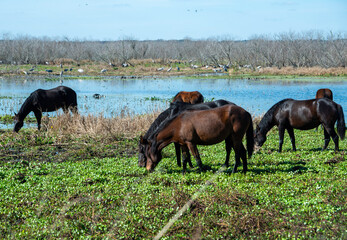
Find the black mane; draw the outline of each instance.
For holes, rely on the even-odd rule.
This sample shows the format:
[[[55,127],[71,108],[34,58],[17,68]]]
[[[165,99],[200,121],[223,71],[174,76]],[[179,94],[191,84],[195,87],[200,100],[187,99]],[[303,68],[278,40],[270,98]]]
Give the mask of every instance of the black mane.
[[[159,115],[151,125],[148,130],[144,136],[145,139],[147,139],[151,138],[152,134],[156,133],[155,132],[165,119],[166,119],[170,116],[171,110],[169,107],[168,109],[167,109],[161,113]]]

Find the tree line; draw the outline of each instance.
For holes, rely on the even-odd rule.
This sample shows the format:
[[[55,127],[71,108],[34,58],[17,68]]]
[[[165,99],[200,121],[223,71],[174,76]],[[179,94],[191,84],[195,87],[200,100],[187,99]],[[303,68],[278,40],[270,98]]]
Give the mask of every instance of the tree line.
[[[85,60],[117,65],[126,63],[131,64],[131,60],[155,59],[165,63],[174,60],[191,62],[202,65],[228,65],[232,67],[245,66],[252,68],[261,67],[276,67],[280,68],[289,66],[296,67],[310,67],[319,66],[324,68],[335,67],[346,67],[347,59],[347,33],[324,33],[312,31],[301,33],[292,32],[270,35],[258,35],[244,41],[235,40],[230,37],[220,37],[201,40],[184,39],[180,40],[147,40],[143,41],[127,38],[115,41],[94,41],[84,40],[54,39],[46,37],[39,38],[27,36],[12,36],[4,33],[0,39],[0,64],[44,64],[48,62],[56,63],[68,59],[78,63]]]

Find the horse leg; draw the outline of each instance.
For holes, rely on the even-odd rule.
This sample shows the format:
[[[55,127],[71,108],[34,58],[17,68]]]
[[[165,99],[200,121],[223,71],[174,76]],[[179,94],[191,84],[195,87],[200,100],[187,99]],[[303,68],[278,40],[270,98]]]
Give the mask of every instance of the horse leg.
[[[287,130],[291,140],[293,151],[296,151],[295,140],[294,131],[292,127],[290,126],[286,128],[288,129]]]
[[[191,161],[191,157],[189,151],[189,149],[187,148],[183,148],[182,146],[182,155],[185,156],[185,159],[188,164],[189,164],[190,168],[193,168],[194,167]],[[177,159],[177,164],[179,160],[180,159]],[[177,166],[181,166],[180,164]],[[177,155],[177,152],[176,153]]]
[[[70,111],[74,114],[78,114],[78,109],[76,104],[71,104],[69,107]]]
[[[240,152],[241,160],[242,158],[243,168],[243,173],[246,173],[248,169],[247,166],[247,157],[246,150],[243,145],[242,143],[241,145]]]
[[[182,148],[183,164],[183,175],[186,171],[187,161],[189,161],[191,165],[189,150],[187,146],[184,145],[180,148]]]
[[[328,132],[326,130],[324,126],[324,147],[323,145],[322,151],[326,149],[327,148],[330,141],[330,136]]]
[[[38,127],[38,131],[39,129],[40,131],[41,125],[42,112],[39,110],[34,110],[34,114],[36,118]]]
[[[339,140],[337,135],[334,129],[334,127],[328,127],[324,126],[324,127],[327,132],[331,137],[335,144],[335,151],[339,151]]]
[[[235,162],[234,167],[232,173],[236,173],[237,172],[237,168],[240,164],[241,151],[242,139],[233,138],[233,142],[232,140],[234,150],[235,152]],[[243,169],[244,171],[246,170],[244,169]]]
[[[193,168],[194,167],[191,160],[191,156],[189,152],[189,149],[187,149],[186,152],[186,159],[188,160],[186,160],[190,167],[191,168]]]
[[[181,166],[181,154],[180,150],[181,152],[180,145],[178,143],[174,143],[175,150],[176,154],[177,164],[180,168]]]
[[[281,123],[278,127],[279,135],[279,148],[278,152],[281,152],[282,150],[283,141],[284,137],[284,133],[285,129],[283,125]]]
[[[231,136],[228,136],[225,140],[226,155],[226,159],[224,164],[226,168],[229,166],[230,153],[231,151],[232,145],[233,145]]]
[[[203,164],[202,164],[200,156],[196,145],[189,142],[188,141],[187,145],[189,149],[193,155],[195,159],[200,170],[201,171],[205,170],[204,169]]]

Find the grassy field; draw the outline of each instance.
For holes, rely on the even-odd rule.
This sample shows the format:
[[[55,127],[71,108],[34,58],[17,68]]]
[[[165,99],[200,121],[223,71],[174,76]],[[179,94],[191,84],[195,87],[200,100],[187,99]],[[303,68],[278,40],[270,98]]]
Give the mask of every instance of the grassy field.
[[[120,119],[105,123],[103,119],[69,120],[70,126],[65,126],[61,123],[46,121],[41,132],[34,129],[23,129],[17,134],[8,130],[0,132],[0,239],[54,239],[59,238],[108,239],[150,239],[159,236],[165,239],[347,239],[347,210],[346,206],[347,184],[346,140],[340,142],[340,152],[334,154],[332,142],[326,151],[320,151],[324,141],[322,130],[295,131],[298,151],[292,152],[289,138],[286,133],[282,154],[277,152],[278,144],[277,129],[272,129],[264,145],[249,161],[249,172],[231,174],[231,167],[225,169],[221,168],[225,158],[224,143],[199,148],[203,163],[211,169],[201,173],[195,168],[182,175],[181,168],[177,167],[172,144],[163,150],[163,159],[153,173],[147,173],[146,170],[137,166],[137,140],[156,116],[142,116],[142,120],[130,119],[123,122],[128,127],[110,128]],[[139,122],[143,123],[140,128],[135,128]],[[83,122],[76,127],[76,121]],[[234,162],[233,154],[230,163]]]

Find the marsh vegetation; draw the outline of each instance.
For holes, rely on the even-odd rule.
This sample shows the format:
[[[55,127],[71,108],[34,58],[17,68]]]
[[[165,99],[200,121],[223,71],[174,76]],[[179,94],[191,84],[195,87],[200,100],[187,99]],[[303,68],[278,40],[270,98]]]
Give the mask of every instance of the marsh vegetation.
[[[189,200],[191,205],[165,233],[164,238],[172,239],[183,238],[233,238],[238,239],[251,238],[255,239],[296,238],[310,239],[315,238],[344,239],[346,231],[346,141],[340,141],[340,151],[335,153],[331,143],[326,151],[320,151],[323,144],[323,131],[295,131],[298,151],[292,153],[290,141],[286,134],[282,153],[277,153],[278,141],[277,128],[270,131],[267,142],[249,161],[249,172],[245,174],[239,173],[231,174],[231,168],[220,170],[225,158],[224,143],[199,148],[203,163],[211,169],[200,174],[196,168],[189,169],[185,176],[181,174],[182,169],[177,167],[173,147],[166,148],[163,154],[163,159],[155,172],[148,174],[146,170],[137,166],[137,147],[139,135],[147,130],[157,113],[133,118],[106,119],[101,117],[60,115],[56,118],[43,118],[42,131],[34,129],[22,129],[18,135],[10,131],[0,131],[0,191],[2,198],[0,205],[0,238],[90,238],[149,239],[155,237],[160,231]]]

